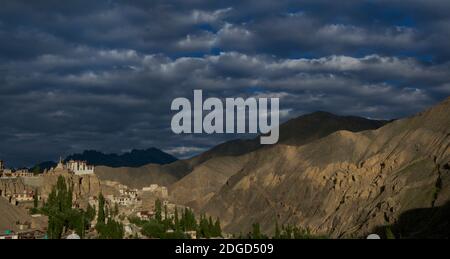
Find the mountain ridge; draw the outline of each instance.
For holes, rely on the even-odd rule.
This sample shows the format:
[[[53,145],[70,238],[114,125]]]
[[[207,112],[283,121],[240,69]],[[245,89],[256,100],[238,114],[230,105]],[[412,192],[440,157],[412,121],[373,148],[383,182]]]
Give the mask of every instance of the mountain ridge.
[[[81,153],[78,153],[67,156],[63,161],[76,160],[87,161],[88,164],[96,166],[106,166],[114,168],[127,167],[138,168],[150,164],[167,164],[172,163],[178,160],[177,158],[156,148],[152,147],[151,148],[139,150],[140,149],[134,149],[129,152],[121,153],[123,154],[109,153],[108,154],[94,150],[86,150]],[[33,166],[31,170],[38,173],[42,173],[45,169],[49,169],[56,166],[57,163],[53,161],[45,161]]]
[[[213,159],[222,165],[225,160],[233,164],[232,158],[247,153],[263,148],[268,148],[259,143],[259,137],[256,138],[247,140],[240,139],[228,141],[218,145],[203,153],[188,159],[175,161],[175,166],[165,165],[158,166],[154,165],[149,165],[138,168],[111,168],[105,167],[99,168],[102,179],[109,180],[121,180],[123,184],[139,188],[155,182],[168,184],[171,191],[181,184],[172,185],[191,174],[199,166],[198,172],[203,170],[202,163],[208,163],[210,168],[212,163],[207,161]],[[311,139],[327,135],[336,130],[343,129],[356,130],[354,131],[377,128],[388,121],[376,121],[354,116],[341,116],[328,113],[327,120],[327,127],[320,127],[318,124],[304,130],[305,135],[313,131],[315,136],[311,136]],[[215,191],[228,177],[223,177],[224,173],[219,170],[211,174],[219,177],[220,181],[212,180],[212,186],[205,188],[210,191]],[[321,114],[315,113],[297,117],[290,120],[303,124],[307,124],[307,120],[310,120]],[[196,189],[182,187],[186,192],[182,192],[176,197],[190,197],[190,191],[196,192],[196,197],[202,196],[203,192]],[[289,132],[283,123],[280,127],[280,137],[282,140],[284,136],[291,136],[288,138],[295,138],[295,132]],[[239,165],[231,167],[234,169],[224,174],[229,176],[239,169]],[[171,175],[169,177],[161,175],[161,172]],[[133,180],[132,177],[140,178],[140,181]],[[163,176],[159,180],[158,176]]]
[[[296,225],[309,230],[313,234],[324,234],[333,237],[362,237],[380,226],[391,225],[405,212],[425,208],[444,206],[450,199],[450,147],[450,97],[441,103],[414,116],[394,121],[378,129],[358,132],[339,131],[301,146],[279,144],[270,149],[261,149],[246,155],[251,156],[240,170],[229,179],[201,208],[201,212],[214,216],[220,216],[226,230],[232,232],[248,230],[253,223],[260,222],[263,231],[270,233],[274,232],[275,223]],[[395,233],[399,235],[407,235],[404,233]]]
[[[267,146],[259,144],[259,137],[249,140],[233,140],[219,145],[190,160],[193,170],[170,187],[171,198],[175,201],[190,206],[194,208],[198,208],[217,192],[230,176],[240,171],[250,158],[252,152],[270,149],[278,145],[287,145],[300,146],[326,136],[334,132],[344,129],[351,131],[363,131],[369,129],[375,129],[387,123],[387,121],[377,121],[354,116],[341,116],[325,112],[315,112],[294,118],[280,125],[280,140],[278,144]],[[224,166],[224,161],[228,161],[229,166],[228,170]],[[215,167],[213,161],[217,162]]]

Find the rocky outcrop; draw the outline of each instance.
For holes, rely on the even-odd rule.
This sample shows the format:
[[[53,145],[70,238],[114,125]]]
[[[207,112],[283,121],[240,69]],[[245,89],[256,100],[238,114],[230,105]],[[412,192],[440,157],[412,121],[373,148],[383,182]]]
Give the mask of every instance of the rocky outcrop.
[[[57,173],[45,174],[38,177],[33,177],[33,179],[23,178],[0,179],[0,191],[2,195],[7,197],[16,194],[21,194],[25,192],[33,192],[37,190],[40,196],[45,200],[48,196],[57,182],[59,176],[63,176],[65,179],[67,184],[73,187],[74,199],[79,203],[85,205],[89,198],[93,196],[97,196],[102,190],[99,178],[95,175],[75,175],[65,171],[62,171]]]
[[[0,178],[0,196],[2,196],[7,197],[12,195],[15,194],[33,191],[32,187],[26,185],[23,180],[22,178]]]
[[[66,172],[59,172],[61,173],[49,174],[42,176],[41,175],[43,184],[39,189],[40,194],[45,200],[52,190],[53,186],[55,186],[57,182],[59,176],[63,176],[68,184],[68,185],[72,186],[73,190],[74,199],[82,206],[86,205],[89,197],[97,196],[102,191],[101,184],[99,178],[95,174],[89,175],[76,175]]]

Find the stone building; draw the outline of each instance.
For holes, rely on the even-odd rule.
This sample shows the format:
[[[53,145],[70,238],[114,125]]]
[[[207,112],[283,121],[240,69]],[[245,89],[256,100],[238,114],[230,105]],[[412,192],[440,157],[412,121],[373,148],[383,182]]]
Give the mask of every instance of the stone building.
[[[77,175],[90,175],[95,174],[95,166],[89,165],[88,165],[86,161],[79,161],[71,160],[65,163],[61,158],[60,160],[55,168],[52,168],[46,172],[44,173],[55,174],[64,172],[68,172]]]
[[[12,173],[12,177],[32,177],[34,176],[33,173],[29,172],[29,170],[27,169],[20,169],[18,170],[17,170],[13,172]]]
[[[122,187],[119,191],[120,194],[124,196],[131,197],[129,198],[137,199],[138,197],[138,191],[134,189],[123,188]]]
[[[26,169],[18,169],[20,170],[13,171],[10,169],[4,169],[0,171],[0,177],[3,178],[10,178],[27,177],[33,177],[34,175]]]
[[[8,169],[3,169],[0,173],[0,177],[3,178],[11,178],[12,176],[12,170]]]
[[[26,191],[26,190],[22,192],[14,193],[11,197],[13,202],[30,202],[34,200],[34,192],[32,191]],[[40,198],[39,196],[38,199]]]

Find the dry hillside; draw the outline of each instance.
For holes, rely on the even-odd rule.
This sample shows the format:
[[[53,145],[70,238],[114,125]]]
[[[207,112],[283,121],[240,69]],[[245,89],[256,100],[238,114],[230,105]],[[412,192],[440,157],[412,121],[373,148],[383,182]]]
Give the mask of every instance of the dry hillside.
[[[271,233],[274,229],[275,223],[297,225],[308,229],[314,234],[325,234],[335,237],[363,236],[379,226],[396,224],[398,219],[409,211],[421,208],[436,208],[446,205],[450,198],[449,146],[450,142],[450,98],[437,106],[413,117],[392,122],[377,130],[355,133],[347,131],[340,131],[302,146],[293,146],[282,144],[269,149],[262,149],[252,153],[241,170],[230,178],[218,193],[203,207],[203,211],[211,215],[220,217],[228,232],[239,232],[248,230],[252,223],[259,222],[265,231]]]
[[[251,157],[251,153],[257,150],[264,150],[272,148],[272,146],[259,145],[259,138],[249,140],[237,140],[231,141],[221,144],[202,154],[187,161],[194,170],[170,187],[170,191],[172,200],[177,203],[186,205],[196,209],[201,208],[213,195],[217,193],[230,177],[238,172],[248,163]],[[355,132],[370,129],[374,129],[378,128],[386,123],[385,121],[379,121],[350,116],[339,116],[324,112],[316,112],[290,120],[280,126],[280,143],[288,145],[299,146],[316,140],[343,129]]]

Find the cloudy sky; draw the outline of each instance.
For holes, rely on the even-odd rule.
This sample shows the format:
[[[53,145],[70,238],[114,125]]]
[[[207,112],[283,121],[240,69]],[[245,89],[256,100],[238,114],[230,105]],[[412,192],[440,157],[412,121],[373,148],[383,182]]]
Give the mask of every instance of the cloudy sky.
[[[94,149],[106,152],[122,152],[135,148],[158,147],[179,157],[195,154],[224,140],[224,136],[175,136],[170,129],[170,103],[174,97],[192,97],[192,89],[203,89],[206,95],[222,97],[279,96],[284,119],[319,110],[376,118],[389,119],[411,115],[450,96],[450,0],[348,0],[344,1],[302,0],[250,0],[246,1],[156,0],[123,1],[119,0],[74,1],[46,0],[38,1],[2,0],[0,12],[0,159],[6,160],[10,166],[25,166],[87,149]]]

